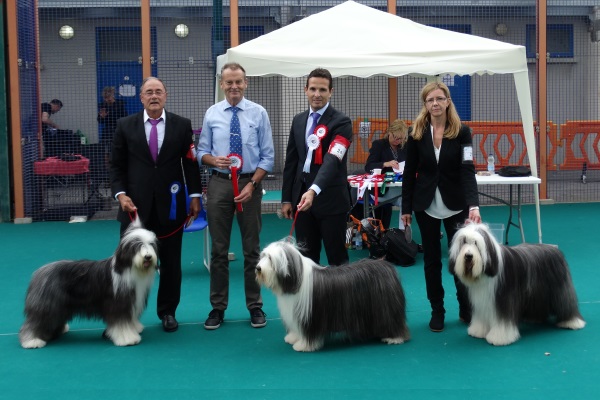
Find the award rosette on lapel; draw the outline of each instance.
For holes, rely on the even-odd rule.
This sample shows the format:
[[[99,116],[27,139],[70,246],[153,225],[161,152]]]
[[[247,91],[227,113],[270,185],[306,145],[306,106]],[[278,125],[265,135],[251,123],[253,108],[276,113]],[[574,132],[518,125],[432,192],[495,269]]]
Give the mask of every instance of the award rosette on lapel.
[[[307,140],[308,153],[305,162],[303,169],[303,172],[308,173],[310,172],[310,165],[312,161],[313,152],[315,152],[315,164],[320,165],[322,164],[323,157],[322,156],[322,148],[321,143],[322,139],[327,136],[328,130],[325,125],[318,125],[315,129],[314,133],[309,135],[306,140]]]
[[[243,160],[241,155],[234,153],[227,155],[231,162],[230,168],[231,170],[233,190],[236,197],[239,195],[238,172],[242,170],[243,164]],[[238,212],[242,212],[243,210],[242,203],[236,203],[236,207]]]
[[[322,124],[316,127],[314,133],[317,137],[319,140],[319,145],[316,150],[315,157],[315,164],[320,165],[321,165],[323,161],[322,150],[322,146],[320,144],[327,135],[328,133],[328,127]]]

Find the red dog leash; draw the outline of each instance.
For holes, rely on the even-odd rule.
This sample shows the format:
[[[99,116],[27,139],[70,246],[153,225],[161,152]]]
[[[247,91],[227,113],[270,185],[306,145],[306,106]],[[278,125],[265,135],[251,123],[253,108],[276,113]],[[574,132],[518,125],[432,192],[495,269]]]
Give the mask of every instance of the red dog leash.
[[[173,231],[163,236],[157,236],[158,239],[164,239],[169,237],[173,235],[185,227],[189,220],[190,220],[191,216],[188,215],[185,220],[183,224]],[[131,222],[133,222],[137,217],[137,210],[128,213]]]

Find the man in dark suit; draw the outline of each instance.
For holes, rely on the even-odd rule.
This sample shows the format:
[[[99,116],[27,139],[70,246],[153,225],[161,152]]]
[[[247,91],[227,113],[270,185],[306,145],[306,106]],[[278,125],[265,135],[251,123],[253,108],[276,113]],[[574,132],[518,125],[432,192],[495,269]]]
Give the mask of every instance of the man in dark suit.
[[[351,207],[351,200],[347,177],[347,152],[352,140],[352,122],[347,116],[333,108],[329,102],[333,91],[331,75],[327,69],[318,68],[309,73],[305,89],[310,108],[294,117],[290,131],[283,176],[282,199],[282,213],[285,218],[292,219],[298,210],[295,227],[297,242],[302,245],[302,252],[316,263],[320,263],[321,241],[323,241],[329,265],[339,265],[347,263],[349,259],[345,244],[345,238],[348,213]]]
[[[184,184],[184,178],[191,198],[189,214],[195,218],[200,210],[201,185],[199,168],[194,156],[192,127],[190,120],[164,110],[167,97],[167,92],[163,82],[154,76],[145,79],[140,89],[140,97],[145,109],[137,114],[120,119],[117,123],[111,156],[111,191],[120,204],[117,218],[121,223],[122,235],[136,212],[146,228],[156,233],[159,239],[160,280],[157,301],[157,314],[165,331],[172,332],[178,328],[175,312],[179,303],[182,276],[181,269],[182,227],[188,214]]]

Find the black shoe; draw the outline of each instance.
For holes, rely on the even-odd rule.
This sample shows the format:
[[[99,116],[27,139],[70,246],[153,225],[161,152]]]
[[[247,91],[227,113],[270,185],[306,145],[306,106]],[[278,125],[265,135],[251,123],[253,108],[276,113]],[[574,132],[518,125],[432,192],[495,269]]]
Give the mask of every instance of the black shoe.
[[[266,319],[266,315],[262,310],[261,308],[255,308],[251,310],[250,309],[251,322],[251,326],[254,328],[259,328],[264,327],[267,323]]]
[[[178,328],[178,323],[174,316],[168,314],[163,316],[162,321],[163,330],[166,332],[173,332],[177,330]]]
[[[223,321],[224,317],[224,311],[213,309],[209,314],[209,315],[207,319],[204,324],[205,329],[209,330],[213,330],[218,329]]]
[[[432,313],[432,316],[429,325],[430,330],[434,332],[442,332],[444,329],[444,314],[436,313]]]

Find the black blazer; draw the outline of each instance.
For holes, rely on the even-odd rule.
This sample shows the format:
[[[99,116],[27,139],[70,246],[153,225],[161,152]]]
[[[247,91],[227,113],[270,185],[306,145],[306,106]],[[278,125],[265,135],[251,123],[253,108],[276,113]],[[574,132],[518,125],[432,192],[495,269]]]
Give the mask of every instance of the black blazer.
[[[189,193],[201,193],[200,173],[198,163],[187,156],[193,141],[193,134],[190,120],[166,111],[165,135],[156,164],[152,158],[146,137],[142,111],[136,114],[118,120],[116,129],[111,157],[111,188],[113,195],[123,191],[131,198],[138,209],[138,214],[144,224],[149,217],[153,201],[155,201],[160,226],[171,228],[181,226],[187,215],[182,164]],[[179,191],[175,194],[176,202],[176,219],[170,219],[170,212],[172,201],[171,187],[175,183],[179,184]],[[122,223],[129,223],[129,216],[120,209],[117,218]]]
[[[366,161],[365,167],[365,171],[369,173],[372,169],[382,169],[382,173],[392,172],[394,168],[388,167],[383,167],[383,163],[393,160],[394,156],[387,138],[382,138],[372,142],[371,148],[369,150],[369,155]],[[398,162],[406,161],[406,143],[405,146],[397,149]]]
[[[295,116],[292,122],[287,148],[283,175],[282,202],[290,202],[295,210],[303,193],[302,189],[303,183],[307,191],[313,183],[320,187],[321,191],[319,195],[315,197],[312,208],[315,215],[323,215],[345,213],[349,211],[351,207],[349,187],[347,180],[347,164],[348,150],[341,161],[335,156],[327,153],[330,145],[336,136],[341,135],[350,142],[352,141],[352,124],[349,118],[329,105],[327,109],[319,120],[318,125],[327,125],[328,133],[321,143],[323,155],[323,164],[319,165],[314,164],[314,155],[309,174],[302,172],[307,153],[305,135],[309,111],[305,111]]]
[[[471,206],[479,205],[474,163],[463,163],[463,146],[472,146],[471,132],[469,127],[462,125],[457,138],[453,139],[443,138],[439,159],[439,163],[436,161],[431,133],[429,124],[425,129],[421,140],[416,140],[409,134],[406,146],[407,156],[403,177],[402,196],[402,214],[409,214],[427,209],[431,204],[435,195],[436,188],[439,188],[444,204],[451,210],[464,210]]]

